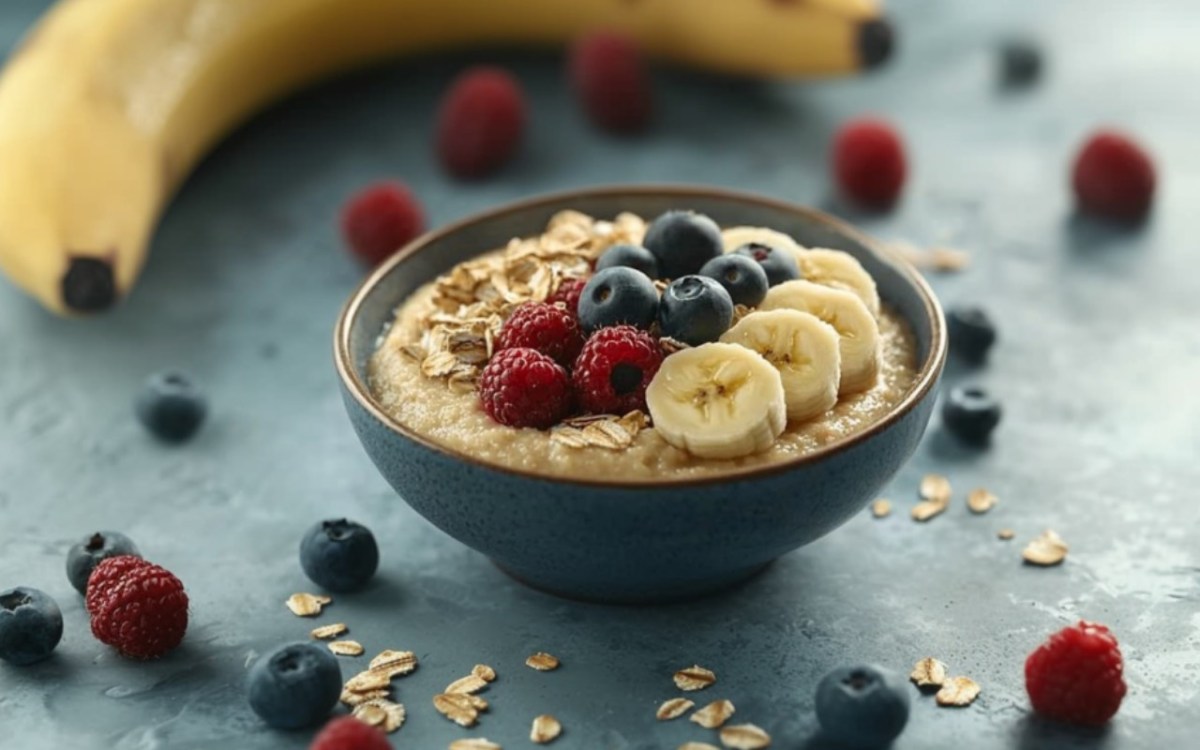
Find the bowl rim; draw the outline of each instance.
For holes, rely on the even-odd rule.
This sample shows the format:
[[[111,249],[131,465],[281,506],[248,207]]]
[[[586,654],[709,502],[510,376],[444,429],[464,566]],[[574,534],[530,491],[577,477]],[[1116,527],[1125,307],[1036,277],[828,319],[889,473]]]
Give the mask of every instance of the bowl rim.
[[[433,452],[489,470],[528,479],[567,486],[633,490],[685,488],[757,479],[812,465],[862,444],[896,424],[933,392],[947,357],[947,339],[941,306],[927,281],[903,255],[870,237],[847,222],[819,210],[752,192],[710,186],[678,184],[599,185],[551,192],[503,204],[468,215],[415,238],[372,271],[353,292],[339,314],[334,331],[334,360],[341,383],[362,409],[390,431]],[[738,467],[726,472],[696,477],[603,480],[550,475],[487,462],[462,451],[435,442],[388,415],[371,396],[369,387],[358,375],[350,354],[351,334],[363,303],[381,280],[406,259],[434,243],[460,231],[517,212],[592,198],[654,196],[678,196],[681,201],[697,198],[752,204],[801,216],[851,238],[894,267],[916,290],[932,328],[929,352],[917,371],[916,382],[903,399],[868,427],[789,460],[748,467]]]

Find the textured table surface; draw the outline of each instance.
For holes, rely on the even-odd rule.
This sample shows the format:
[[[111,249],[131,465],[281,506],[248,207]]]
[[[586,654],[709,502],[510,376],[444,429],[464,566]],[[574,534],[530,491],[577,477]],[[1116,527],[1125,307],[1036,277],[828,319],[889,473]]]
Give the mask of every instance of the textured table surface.
[[[755,85],[666,70],[659,75],[660,115],[655,131],[641,139],[613,140],[590,131],[564,92],[558,58],[497,56],[522,77],[535,109],[523,158],[498,179],[464,187],[442,176],[429,151],[431,108],[441,87],[467,60],[448,57],[401,63],[304,93],[254,120],[224,144],[186,186],[165,217],[143,282],[121,310],[91,322],[55,320],[0,282],[0,584],[40,586],[63,604],[67,634],[53,659],[28,669],[0,668],[0,746],[7,748],[304,748],[310,735],[265,729],[246,705],[241,681],[252,656],[312,628],[282,607],[289,593],[310,588],[296,564],[297,539],[316,519],[345,514],[369,524],[382,541],[382,572],[369,592],[338,598],[320,622],[345,621],[370,653],[391,646],[417,651],[422,668],[396,685],[410,717],[393,744],[432,750],[468,734],[434,713],[430,696],[477,662],[491,663],[502,675],[488,693],[493,708],[473,734],[523,748],[533,715],[554,713],[567,727],[556,748],[672,748],[686,739],[714,739],[689,722],[655,723],[655,706],[674,693],[670,673],[694,662],[716,669],[720,681],[699,699],[731,698],[741,718],[769,729],[778,748],[819,748],[811,694],[824,671],[848,661],[873,661],[905,671],[920,657],[934,654],[984,687],[976,705],[952,711],[919,698],[897,750],[1190,747],[1200,724],[1200,545],[1198,539],[1200,328],[1196,324],[1195,204],[1200,200],[1200,148],[1197,144],[1200,7],[1190,0],[994,3],[908,0],[894,9],[904,47],[879,76],[817,85]],[[972,253],[967,272],[933,279],[944,302],[982,302],[996,314],[1003,336],[989,367],[948,371],[948,382],[981,381],[1002,397],[1008,413],[993,446],[983,453],[962,450],[934,422],[919,453],[887,490],[899,512],[882,521],[864,514],[728,595],[670,607],[614,608],[557,600],[523,588],[409,511],[374,471],[352,433],[337,394],[330,354],[331,322],[361,273],[340,251],[333,218],[342,197],[371,177],[399,175],[417,187],[435,224],[536,191],[595,183],[665,181],[717,183],[832,208],[884,238],[953,245]],[[159,663],[126,663],[91,638],[81,603],[62,574],[66,546],[94,527],[124,530],[188,584],[193,620],[184,647]],[[1024,656],[1050,632],[1081,617],[1107,622],[1119,635],[1126,654],[1130,696],[1108,730],[1084,734],[1048,727],[1030,717],[1021,679]],[[1152,221],[1137,231],[1112,231],[1072,216],[1065,165],[1085,132],[1102,121],[1126,125],[1152,145],[1161,166],[1161,191]],[[915,171],[901,207],[884,217],[855,217],[827,199],[825,145],[840,120],[867,111],[884,112],[904,127]],[[130,400],[145,374],[170,365],[192,371],[210,393],[213,417],[196,441],[176,450],[155,445],[131,418]],[[995,85],[994,41],[1013,31],[1032,31],[1048,45],[1048,72],[1040,85],[1017,94]],[[906,517],[922,473],[949,474],[960,498],[947,514],[923,525]],[[1021,566],[1021,544],[1049,526],[1072,544],[1069,561],[1053,570]],[[41,0],[6,0],[0,7],[0,45],[9,47],[45,5]],[[960,499],[973,486],[991,487],[1002,499],[991,515],[971,516]],[[539,675],[521,664],[536,649],[560,655],[563,669]],[[1016,529],[1016,541],[998,541],[1000,527]]]

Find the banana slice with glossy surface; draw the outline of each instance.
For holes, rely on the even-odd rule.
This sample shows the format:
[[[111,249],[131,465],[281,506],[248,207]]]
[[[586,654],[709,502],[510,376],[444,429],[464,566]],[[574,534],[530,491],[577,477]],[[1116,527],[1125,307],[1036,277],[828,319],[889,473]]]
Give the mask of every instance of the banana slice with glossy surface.
[[[702,458],[729,459],[760,452],[770,447],[785,428],[787,420],[785,395],[779,371],[758,353],[742,346],[726,343],[708,343],[675,353],[666,358],[647,389],[646,400],[655,429],[669,444]]]
[[[874,280],[857,259],[848,253],[837,250],[823,248],[801,249],[796,256],[803,280],[851,292],[862,300],[871,314],[877,317],[880,309],[880,300]]]
[[[741,345],[758,353],[779,370],[784,391],[788,418],[792,421],[804,421],[820,416],[837,405],[840,380],[840,362],[839,335],[833,327],[809,313],[788,309],[753,312],[741,320],[721,337],[721,342]]]
[[[841,374],[838,394],[843,395],[869,389],[877,381],[880,338],[877,321],[860,298],[850,292],[799,279],[770,288],[759,310],[791,309],[809,313],[832,326],[839,334]]]

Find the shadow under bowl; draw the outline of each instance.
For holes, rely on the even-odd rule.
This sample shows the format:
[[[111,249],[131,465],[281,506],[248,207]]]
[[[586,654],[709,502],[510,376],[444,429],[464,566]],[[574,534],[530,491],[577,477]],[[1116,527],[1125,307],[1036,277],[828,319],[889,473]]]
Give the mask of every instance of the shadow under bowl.
[[[335,329],[335,358],[346,408],[361,442],[378,469],[404,500],[439,529],[486,555],[517,580],[561,596],[613,602],[654,602],[686,598],[719,590],[748,577],[779,556],[819,538],[858,513],[914,452],[929,419],[947,352],[942,310],[927,284],[910,265],[839,220],[810,209],[751,194],[691,186],[617,186],[565,192],[509,204],[463,220],[418,238],[373,272],[347,302]],[[875,279],[882,299],[907,320],[916,335],[918,374],[911,391],[882,418],[864,430],[789,461],[704,478],[594,481],[553,478],[487,464],[458,451],[434,443],[382,412],[367,384],[367,364],[395,308],[415,290],[456,264],[517,237],[541,233],[551,215],[566,208],[609,219],[624,210],[649,218],[676,207],[706,213],[721,225],[764,225],[792,235],[803,245],[841,249],[855,256]]]

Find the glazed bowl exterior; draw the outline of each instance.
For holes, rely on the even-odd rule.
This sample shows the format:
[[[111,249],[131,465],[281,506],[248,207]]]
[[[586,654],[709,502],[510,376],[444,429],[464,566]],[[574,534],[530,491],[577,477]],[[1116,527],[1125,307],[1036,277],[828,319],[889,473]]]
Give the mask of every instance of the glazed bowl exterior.
[[[750,576],[774,559],[832,531],[862,509],[913,453],[929,420],[947,349],[942,311],[926,282],[911,266],[840,221],[814,210],[759,196],[713,188],[674,186],[632,186],[587,189],[530,199],[468,218],[417,239],[373,272],[346,304],[335,330],[335,358],[348,415],[368,455],[402,499],[441,530],[488,557],[518,580],[559,595],[605,601],[642,602],[685,598],[720,589]],[[791,461],[699,479],[581,481],[546,477],[482,463],[470,456],[433,443],[383,413],[368,388],[366,365],[396,306],[419,287],[456,264],[517,237],[541,233],[552,214],[569,208],[606,219],[626,210],[650,218],[675,207],[707,213],[721,225],[765,225],[793,235],[802,245],[841,249],[854,255],[875,278],[882,299],[911,324],[917,343],[918,376],[910,394],[870,428]]]

